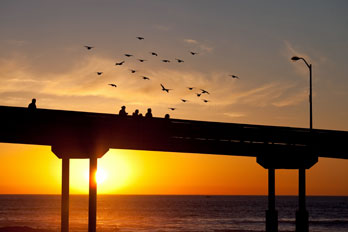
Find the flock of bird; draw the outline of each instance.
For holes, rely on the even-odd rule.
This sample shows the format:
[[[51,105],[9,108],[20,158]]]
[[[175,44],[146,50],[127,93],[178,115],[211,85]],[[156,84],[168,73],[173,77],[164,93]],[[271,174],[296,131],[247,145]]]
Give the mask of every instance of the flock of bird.
[[[196,89],[200,91],[200,92],[194,94],[198,97],[201,97],[201,95],[205,94],[209,95],[210,94],[207,90],[194,87],[187,87],[188,91],[192,91]],[[160,86],[162,91],[168,93],[174,89],[172,89],[166,88],[161,82]],[[115,63],[115,66],[120,66],[124,65],[125,62],[126,64],[126,60],[123,60]],[[183,59],[175,58],[175,61],[180,64],[185,62]],[[192,56],[196,56],[200,53],[193,51],[189,51],[189,52]],[[158,57],[158,53],[153,51],[150,51],[152,52],[148,52],[153,56],[154,56]],[[95,47],[86,45],[84,46],[87,50],[91,50]],[[138,72],[136,69],[129,69],[130,73],[134,74]],[[123,55],[128,58],[133,57],[135,56],[127,53]],[[170,63],[171,61],[167,59],[162,59],[161,62],[166,63]],[[150,78],[147,76],[142,76],[140,77],[144,80],[148,80],[149,82]],[[138,58],[137,61],[141,62],[142,63],[147,61],[148,60]],[[239,77],[231,74],[232,75],[227,75],[234,79],[239,79]],[[110,83],[109,86],[116,88],[118,86],[114,83]],[[95,73],[99,76],[103,75],[103,72],[99,71]],[[139,41],[146,39],[143,37],[138,36],[140,37],[136,37],[136,39],[141,40]],[[181,102],[185,103],[189,101],[186,99],[182,99],[181,97]],[[203,99],[201,100],[205,103],[207,103],[211,100]],[[170,107],[168,109],[173,111],[177,109],[178,108]]]

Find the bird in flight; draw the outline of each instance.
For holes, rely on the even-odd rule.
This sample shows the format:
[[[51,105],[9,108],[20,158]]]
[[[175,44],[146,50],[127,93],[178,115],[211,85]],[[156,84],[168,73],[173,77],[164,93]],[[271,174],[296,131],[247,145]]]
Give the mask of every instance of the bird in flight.
[[[131,74],[132,73],[135,73],[137,71],[133,69],[130,69]]]
[[[181,59],[177,59],[176,57],[177,62],[180,63],[184,62],[185,61]]]
[[[193,90],[194,87],[186,87],[190,90]]]
[[[209,101],[205,99],[201,99],[206,103],[209,102]]]
[[[190,51],[191,55],[195,55],[199,53],[196,52]]]
[[[234,79],[240,79],[238,76],[234,75],[228,75],[230,76]]]
[[[110,85],[112,87],[117,87],[117,85],[115,84],[107,84]]]
[[[205,94],[211,94],[209,92],[203,89],[199,89],[202,91],[202,95],[203,94],[207,93]]]
[[[200,97],[201,95],[201,93],[196,93],[197,97]]]
[[[147,61],[144,59],[137,59],[141,62]]]
[[[141,77],[145,80],[150,80],[150,78],[145,76],[143,76]]]
[[[165,88],[162,84],[160,84],[162,88],[162,91],[166,91],[168,94],[170,90],[171,90],[173,89],[169,89]]]
[[[90,50],[95,47],[89,46],[84,46],[87,50]]]
[[[167,108],[173,111],[177,108]]]
[[[144,40],[144,37],[135,37],[139,40]]]
[[[158,56],[159,55],[155,52],[150,52],[150,54],[154,56]]]
[[[129,57],[133,56],[134,55],[128,54],[124,54],[124,56]]]
[[[115,65],[124,65],[122,64],[126,62],[124,61],[120,61],[122,62],[117,63],[117,61]]]
[[[185,103],[186,102],[189,100],[183,99],[180,100]]]
[[[169,60],[164,59],[165,60],[161,60],[163,61],[161,62],[168,63],[171,61]]]
[[[97,72],[97,75],[102,75],[104,73],[102,72]]]

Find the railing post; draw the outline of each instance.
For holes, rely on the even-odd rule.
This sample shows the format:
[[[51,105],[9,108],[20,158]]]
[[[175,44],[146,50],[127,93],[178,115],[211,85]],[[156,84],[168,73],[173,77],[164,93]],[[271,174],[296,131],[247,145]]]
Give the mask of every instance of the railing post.
[[[68,232],[69,230],[69,165],[70,158],[65,157],[63,158],[62,159],[62,181],[61,200],[61,232]]]
[[[275,169],[269,168],[268,171],[268,210],[266,210],[266,232],[278,232],[278,214],[276,209],[275,208]]]
[[[306,209],[306,169],[304,168],[300,168],[299,171],[299,197],[298,195],[299,203],[299,208],[297,212],[296,210],[296,232],[308,232],[309,230],[308,217],[309,217],[308,212]]]
[[[97,184],[96,180],[97,164],[97,158],[96,156],[92,156],[91,158],[90,156],[90,163],[89,182],[89,211],[88,228],[88,232],[96,232],[96,224],[97,198]]]

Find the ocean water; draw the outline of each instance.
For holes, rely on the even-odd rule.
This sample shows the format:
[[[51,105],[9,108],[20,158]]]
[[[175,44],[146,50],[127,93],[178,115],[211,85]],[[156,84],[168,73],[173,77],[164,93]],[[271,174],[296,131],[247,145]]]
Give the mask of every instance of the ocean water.
[[[265,212],[267,205],[267,196],[139,196],[99,195],[98,200],[98,210],[97,214],[98,220],[98,231],[109,232],[113,231],[122,232],[142,232],[146,231],[157,232],[222,232],[265,231]],[[0,195],[0,227],[13,226],[28,226],[34,228],[49,229],[53,231],[59,231],[60,225],[60,195]],[[307,197],[307,204],[310,217],[310,232],[348,232],[348,197]],[[87,231],[88,213],[88,197],[84,195],[73,195],[70,199],[70,231],[74,232]],[[297,206],[297,198],[292,196],[280,196],[275,200],[279,216],[279,231],[295,231],[295,213]]]

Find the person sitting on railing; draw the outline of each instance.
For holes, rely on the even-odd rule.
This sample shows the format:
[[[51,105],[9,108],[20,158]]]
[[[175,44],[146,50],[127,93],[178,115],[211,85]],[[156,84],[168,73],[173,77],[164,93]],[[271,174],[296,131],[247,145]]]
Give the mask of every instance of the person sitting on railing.
[[[31,100],[33,101],[28,105],[28,109],[31,110],[36,110],[37,109],[36,104],[36,99],[35,98]]]
[[[126,107],[124,106],[122,106],[120,112],[119,110],[119,115],[120,117],[124,117],[128,115],[129,114],[125,111]]]
[[[148,107],[147,112],[145,116],[145,118],[152,118],[152,111],[150,107],[149,109]]]

